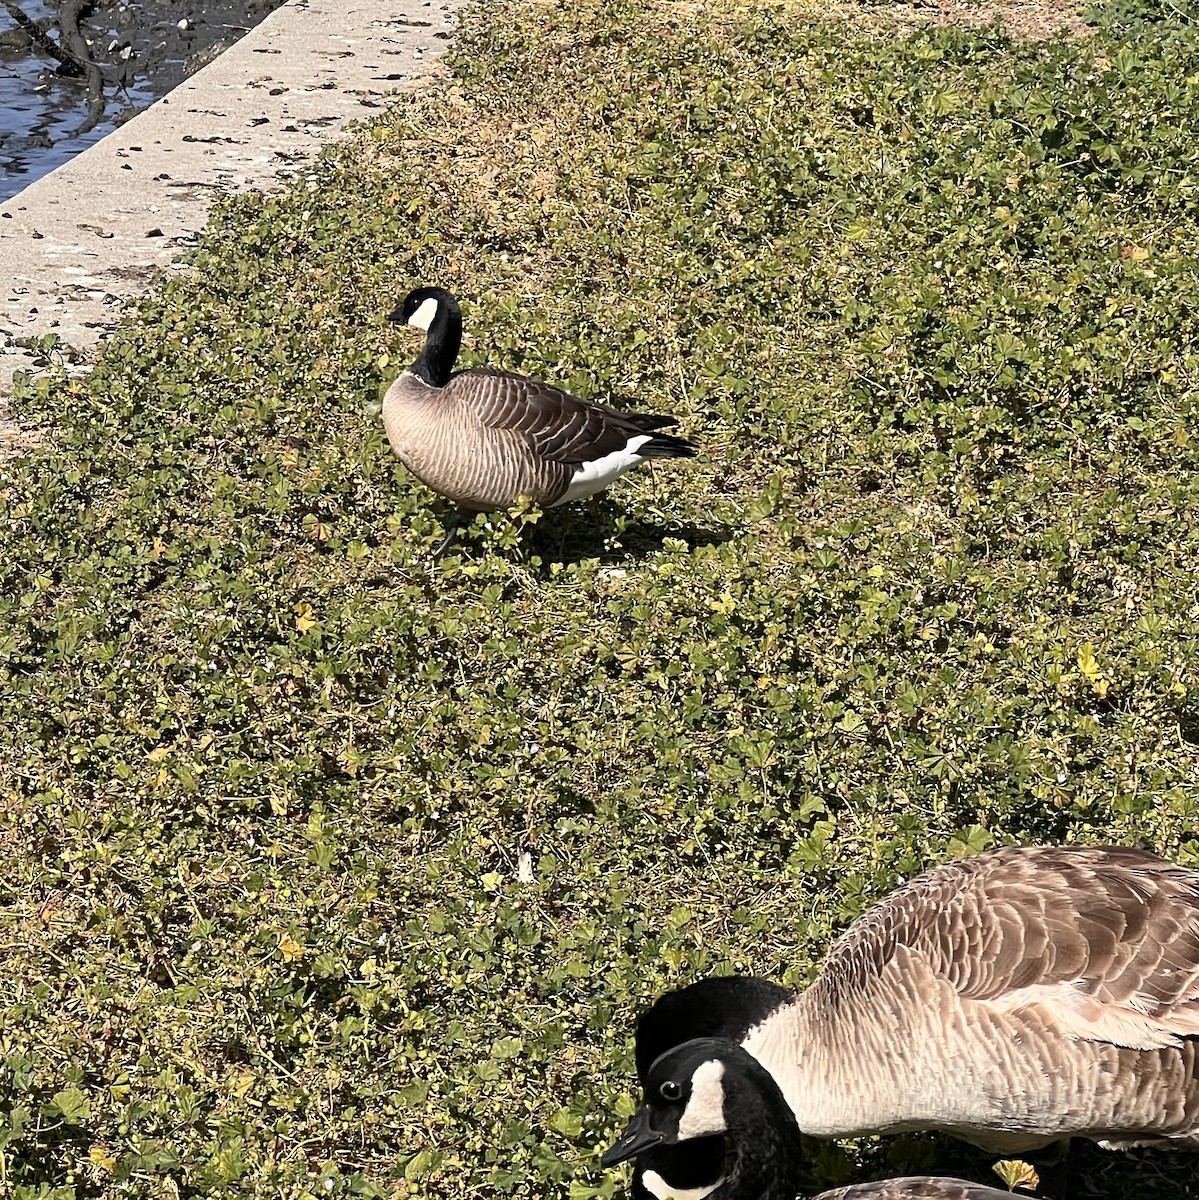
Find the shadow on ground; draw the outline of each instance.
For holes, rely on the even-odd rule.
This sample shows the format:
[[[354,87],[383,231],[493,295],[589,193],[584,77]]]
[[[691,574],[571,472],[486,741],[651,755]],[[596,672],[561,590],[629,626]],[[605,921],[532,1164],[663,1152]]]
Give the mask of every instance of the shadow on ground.
[[[1035,1195],[1046,1200],[1182,1200],[1199,1194],[1199,1154],[1146,1148],[1123,1152],[1106,1150],[1085,1139],[1074,1139],[1066,1145],[1015,1156],[1035,1167],[1040,1181],[1034,1193],[1022,1188],[1013,1195]],[[881,1140],[865,1155],[863,1165],[846,1183],[911,1174],[932,1174],[958,1177],[1003,1189],[1005,1184],[993,1168],[1000,1158],[951,1137],[937,1134],[911,1134]],[[824,1158],[827,1144],[812,1143],[814,1158]],[[835,1158],[843,1153],[837,1148],[830,1153]]]
[[[690,551],[706,545],[718,545],[733,539],[737,528],[725,525],[702,526],[687,522],[671,523],[642,519],[612,501],[605,500],[596,505],[572,506],[550,511],[518,532],[516,546],[503,546],[504,517],[493,518],[490,529],[480,525],[467,526],[448,553],[470,561],[491,552],[527,560],[540,559],[539,573],[548,573],[553,565],[572,565],[592,559],[608,567],[642,561],[663,550],[670,541],[682,542]],[[452,520],[452,509],[437,514],[443,524]]]

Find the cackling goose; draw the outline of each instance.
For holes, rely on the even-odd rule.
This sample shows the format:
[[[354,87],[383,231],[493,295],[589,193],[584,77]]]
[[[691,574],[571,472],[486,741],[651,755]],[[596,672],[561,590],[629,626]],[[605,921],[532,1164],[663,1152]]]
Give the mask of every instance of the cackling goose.
[[[455,298],[442,288],[424,287],[411,292],[388,317],[391,321],[415,326],[428,334],[421,354],[390,386],[383,401],[383,421],[392,450],[413,474],[468,513],[508,508],[524,496],[545,508],[587,497],[608,487],[627,471],[653,458],[693,457],[693,444],[660,430],[677,424],[676,417],[623,413],[604,405],[584,402],[551,385],[507,371],[485,367],[453,372],[462,337],[461,313]],[[445,550],[456,532],[456,522],[439,553]]]
[[[663,995],[638,1021],[635,1036],[635,1063],[639,1080],[644,1087],[652,1063],[669,1049],[696,1038],[720,1038],[736,1043],[795,993],[770,982],[752,977],[709,977]],[[664,1144],[639,1155],[635,1163],[632,1185],[633,1200],[666,1200],[663,1191],[668,1180],[670,1193],[684,1200],[689,1192],[718,1177],[725,1155],[724,1137],[693,1139],[679,1147]]]
[[[812,1200],[1014,1200],[1011,1191],[953,1178],[928,1176],[916,1176],[881,1180],[838,1188],[821,1193]]]

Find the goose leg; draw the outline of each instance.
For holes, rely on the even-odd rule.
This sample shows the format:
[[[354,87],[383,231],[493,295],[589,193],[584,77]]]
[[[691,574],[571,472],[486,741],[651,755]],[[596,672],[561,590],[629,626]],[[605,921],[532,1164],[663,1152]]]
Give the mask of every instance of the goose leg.
[[[1040,1177],[1040,1186],[1037,1190],[1043,1195],[1052,1196],[1056,1200],[1071,1200],[1072,1187],[1071,1152],[1074,1139],[1068,1138],[1054,1143],[1040,1152],[1035,1156],[1034,1163]]]
[[[447,532],[445,537],[433,554],[433,563],[439,562],[458,539],[464,526],[470,515],[465,509],[457,509],[447,523]]]

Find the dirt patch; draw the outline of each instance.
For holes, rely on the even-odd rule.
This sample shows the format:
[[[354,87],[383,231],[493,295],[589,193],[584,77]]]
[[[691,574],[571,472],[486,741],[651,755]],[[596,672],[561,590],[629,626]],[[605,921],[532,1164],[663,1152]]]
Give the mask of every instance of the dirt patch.
[[[999,22],[1014,36],[1037,40],[1060,36],[1085,37],[1092,31],[1084,18],[1082,5],[1069,3],[1064,0],[983,0],[977,3],[960,0],[921,0],[921,2],[890,5],[884,10],[872,5],[869,9],[876,14],[884,11],[902,25],[913,27],[925,24],[958,26],[970,28],[984,27]]]
[[[983,28],[998,22],[1016,38],[1039,40],[1060,36],[1085,37],[1092,31],[1083,16],[1088,0],[909,0],[844,0],[840,3],[822,3],[818,0],[782,0],[787,12],[806,22],[818,22],[846,18],[880,32],[907,32],[927,25]],[[750,9],[744,0],[667,0],[660,7],[683,18],[703,14],[718,20],[736,20]]]
[[[46,431],[33,426],[25,426],[0,412],[0,459],[28,453],[45,441]]]

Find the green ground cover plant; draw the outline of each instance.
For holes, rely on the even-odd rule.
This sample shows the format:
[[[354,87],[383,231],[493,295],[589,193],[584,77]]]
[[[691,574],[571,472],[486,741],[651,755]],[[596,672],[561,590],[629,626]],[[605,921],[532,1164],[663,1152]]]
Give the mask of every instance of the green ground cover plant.
[[[893,32],[879,15],[827,18],[792,5],[710,6],[607,0],[523,4],[472,9],[447,71],[325,160],[312,184],[224,204],[185,274],[162,284],[107,346],[90,376],[31,384],[22,411],[55,427],[45,449],[0,467],[0,1193],[22,1200],[98,1197],[616,1196],[625,1182],[596,1168],[596,1151],[632,1108],[630,1017],[663,989],[713,971],[752,971],[801,986],[838,930],[904,876],[945,858],[1012,841],[1129,842],[1199,867],[1199,675],[1197,669],[1199,458],[1199,32],[1182,9],[1122,1],[1082,41],[1015,43],[998,29]],[[557,380],[580,394],[677,413],[704,456],[631,477],[598,506],[476,524],[461,555],[430,565],[445,508],[389,457],[376,412],[380,386],[416,349],[381,318],[411,285],[437,282],[466,302],[469,357]],[[916,1169],[986,1173],[988,1159],[946,1139],[912,1137],[812,1148],[812,1186]],[[1074,1195],[1183,1196],[1194,1164],[1081,1151]]]

